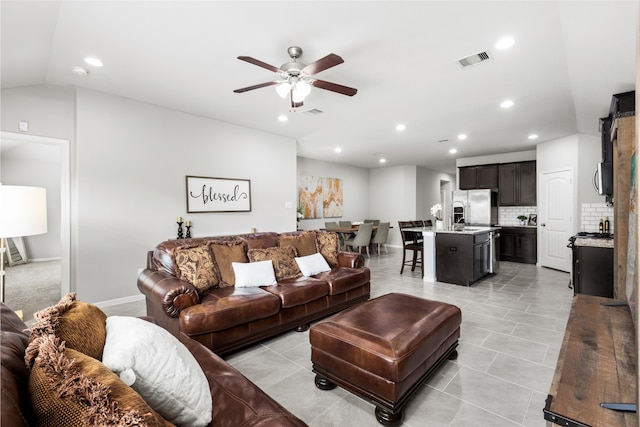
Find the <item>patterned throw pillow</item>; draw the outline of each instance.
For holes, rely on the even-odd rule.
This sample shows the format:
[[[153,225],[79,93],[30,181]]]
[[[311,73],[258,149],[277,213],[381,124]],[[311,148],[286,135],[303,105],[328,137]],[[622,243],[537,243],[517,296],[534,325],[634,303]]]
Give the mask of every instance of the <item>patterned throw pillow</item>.
[[[251,249],[248,253],[250,261],[252,262],[272,260],[276,278],[278,281],[293,278],[301,277],[302,274],[295,260],[297,254],[295,248],[291,246],[286,246],[284,247],[275,247],[263,249]]]
[[[211,252],[220,275],[220,287],[235,286],[235,275],[233,269],[232,262],[249,262],[246,251],[246,247],[243,241],[220,241],[216,240],[209,243]]]
[[[306,231],[296,235],[281,235],[279,241],[279,247],[291,246],[295,247],[298,255],[301,257],[311,255],[318,252],[316,240],[316,235],[315,231]]]
[[[177,249],[175,253],[176,264],[180,273],[178,278],[192,284],[197,290],[200,296],[207,292],[211,288],[218,286],[220,281],[217,270],[208,246],[202,245],[194,247]]]
[[[337,255],[339,244],[339,240],[338,235],[334,232],[317,232],[316,234],[317,244],[320,252],[324,257],[332,268],[338,266],[338,260]]]
[[[167,427],[172,425],[149,407],[139,394],[121,381],[119,377],[99,361],[72,349],[67,349],[60,339],[51,334],[38,337],[30,344],[27,354],[32,356],[27,361],[32,364],[28,387],[33,410],[39,426],[48,427],[64,426],[68,427],[94,425]]]
[[[94,305],[76,300],[76,293],[70,293],[61,299],[59,303],[35,313],[36,322],[31,332],[31,341],[37,337],[52,334],[64,341],[67,348],[76,350],[98,360],[102,360],[102,353],[106,338],[106,314]]]

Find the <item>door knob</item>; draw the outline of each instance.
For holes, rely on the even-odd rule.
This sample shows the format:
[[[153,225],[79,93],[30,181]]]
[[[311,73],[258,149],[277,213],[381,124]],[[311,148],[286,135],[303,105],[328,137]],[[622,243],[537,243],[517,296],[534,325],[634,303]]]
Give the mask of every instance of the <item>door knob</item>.
[[[546,227],[546,224],[544,223],[541,224],[542,227]]]

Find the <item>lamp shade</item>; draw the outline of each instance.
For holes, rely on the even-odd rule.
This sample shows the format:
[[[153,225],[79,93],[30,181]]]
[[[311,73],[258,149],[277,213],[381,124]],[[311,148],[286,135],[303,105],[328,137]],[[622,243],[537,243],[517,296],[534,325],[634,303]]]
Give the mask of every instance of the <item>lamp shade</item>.
[[[46,189],[37,187],[19,186],[0,185],[0,237],[4,238],[26,236],[47,233]]]

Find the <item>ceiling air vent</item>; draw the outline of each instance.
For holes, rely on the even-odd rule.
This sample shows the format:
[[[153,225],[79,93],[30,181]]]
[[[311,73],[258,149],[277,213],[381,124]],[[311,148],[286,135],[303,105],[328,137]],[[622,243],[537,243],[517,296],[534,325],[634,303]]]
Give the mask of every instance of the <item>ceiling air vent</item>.
[[[323,113],[323,111],[316,108],[314,108],[309,110],[308,110],[304,112],[305,114],[312,115],[318,115]]]
[[[458,60],[458,61],[462,66],[464,68],[484,62],[491,59],[490,54],[486,51],[484,51],[479,53],[472,55],[466,57]]]

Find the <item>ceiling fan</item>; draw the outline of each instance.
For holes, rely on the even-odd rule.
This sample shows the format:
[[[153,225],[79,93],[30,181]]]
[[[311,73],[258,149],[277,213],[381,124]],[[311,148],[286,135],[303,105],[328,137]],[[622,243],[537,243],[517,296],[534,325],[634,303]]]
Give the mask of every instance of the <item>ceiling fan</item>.
[[[279,74],[280,79],[234,90],[235,93],[241,93],[260,88],[269,86],[276,85],[276,90],[281,97],[285,98],[289,95],[291,103],[291,107],[295,109],[302,106],[304,98],[309,94],[312,86],[349,96],[353,96],[357,93],[357,89],[317,79],[312,76],[322,71],[340,64],[344,62],[341,57],[332,53],[318,60],[307,65],[296,61],[302,54],[302,48],[295,46],[290,46],[287,51],[293,62],[288,62],[284,64],[279,68],[248,56],[239,56],[238,59],[248,62]]]

